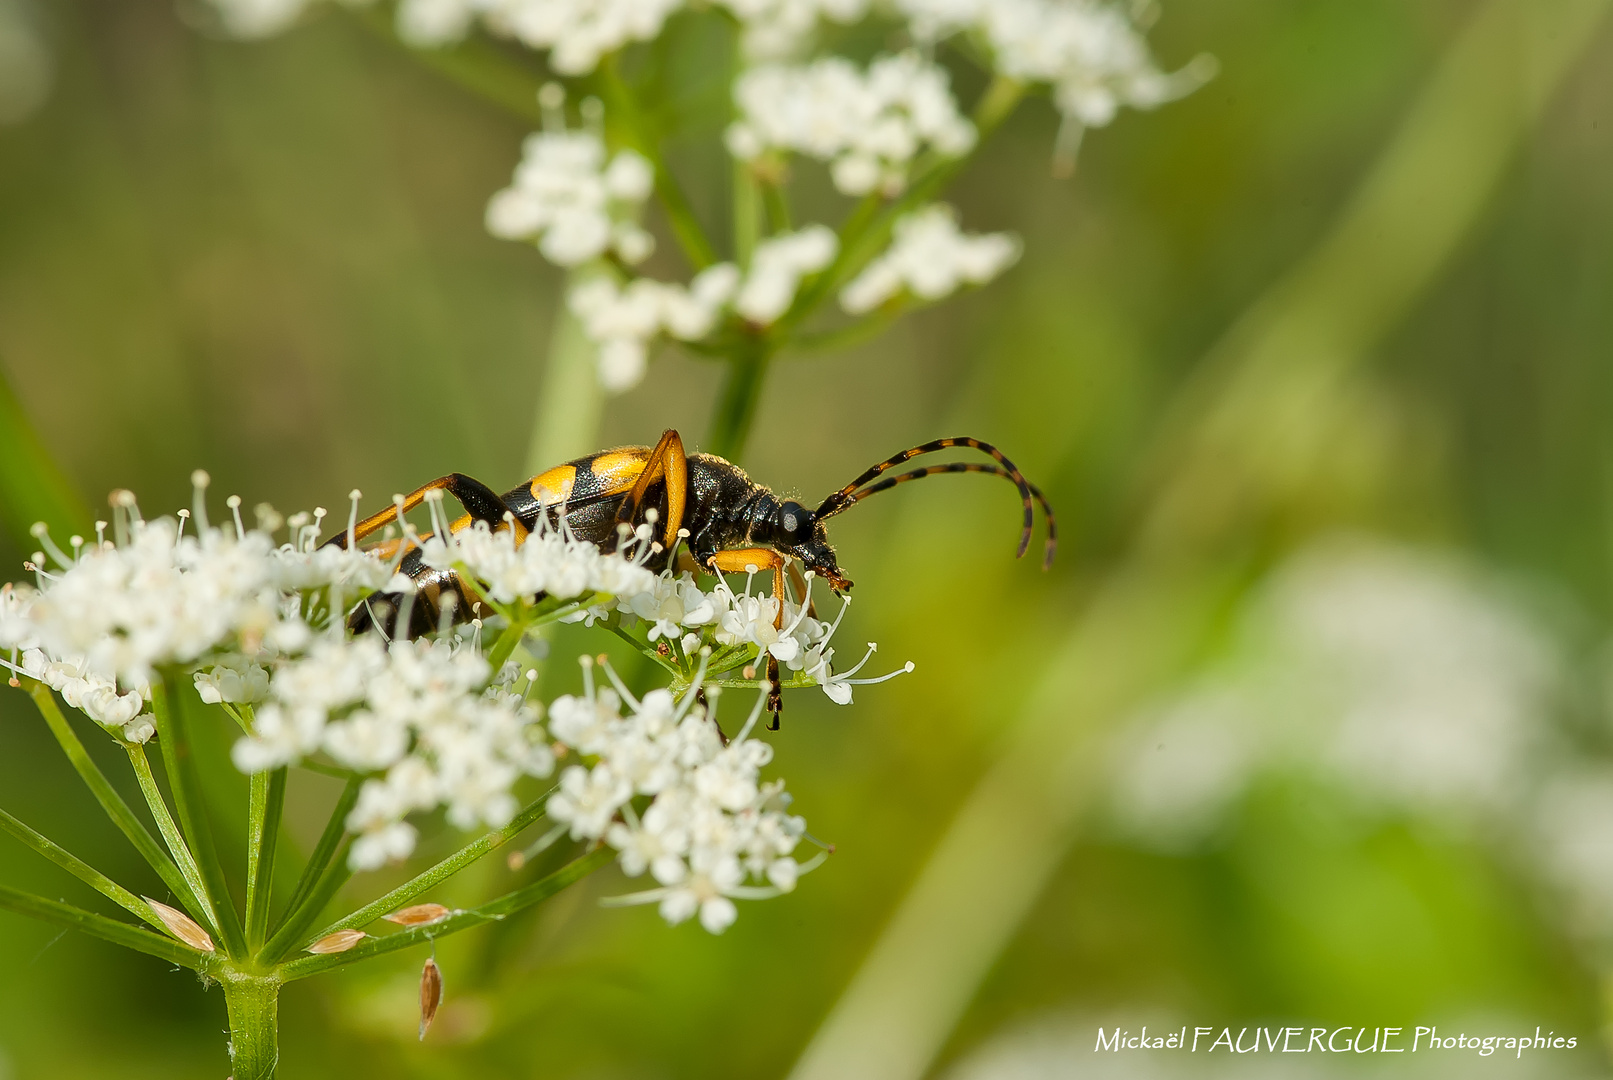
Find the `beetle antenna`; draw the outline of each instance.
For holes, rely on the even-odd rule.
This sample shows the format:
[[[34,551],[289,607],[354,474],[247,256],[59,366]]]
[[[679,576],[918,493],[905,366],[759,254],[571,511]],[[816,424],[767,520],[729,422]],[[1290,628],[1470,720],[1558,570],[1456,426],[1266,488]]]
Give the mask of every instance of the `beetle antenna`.
[[[868,497],[908,481],[948,472],[976,472],[1005,477],[1019,489],[1023,506],[1023,524],[1018,555],[1024,556],[1033,532],[1034,504],[1040,504],[1047,520],[1048,532],[1043,564],[1044,569],[1051,565],[1056,547],[1056,526],[1053,511],[1040,490],[1026,480],[1015,465],[993,445],[968,437],[940,439],[910,448],[870,467],[850,483],[824,500],[815,513],[820,520],[833,516]],[[962,462],[919,468],[872,483],[884,473],[918,456],[953,447],[966,447],[979,450],[995,459],[998,465]]]

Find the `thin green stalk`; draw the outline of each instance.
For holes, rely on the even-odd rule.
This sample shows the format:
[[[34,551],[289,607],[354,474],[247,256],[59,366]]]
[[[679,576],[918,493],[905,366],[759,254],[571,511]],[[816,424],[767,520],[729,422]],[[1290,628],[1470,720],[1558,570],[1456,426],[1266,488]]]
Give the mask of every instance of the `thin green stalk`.
[[[173,671],[166,671],[152,686],[153,715],[177,817],[204,887],[204,894],[212,903],[216,926],[226,952],[234,958],[245,955],[245,938],[213,839],[183,710],[180,706]]]
[[[630,88],[618,70],[616,59],[613,54],[601,60],[597,74],[597,80],[607,106],[607,119],[614,119],[625,133],[625,139],[652,164],[655,176],[655,191],[674,233],[688,260],[697,271],[718,261],[715,250],[695,216],[686,196],[666,165],[655,139],[647,127]]]
[[[271,938],[259,952],[260,956],[266,957],[284,949],[287,943],[294,939],[295,931],[288,932],[286,928],[305,916],[304,908],[317,890],[340,846],[345,833],[345,820],[356,803],[362,782],[362,777],[350,776],[316,846],[295,887],[284,917]]]
[[[409,881],[397,887],[370,903],[309,936],[312,942],[343,929],[362,927],[417,898],[512,839],[543,815],[551,789],[521,810],[507,826],[489,833],[465,846]]]
[[[272,893],[273,869],[276,856],[287,781],[287,769],[283,768],[252,774],[249,800],[249,840],[245,932],[248,949],[255,949],[262,945],[265,937]]]
[[[189,892],[202,912],[201,917],[210,928],[217,932],[217,917],[194,858],[170,812],[153,773],[143,745],[129,744],[126,748],[133,770],[159,831],[173,856]]]
[[[537,91],[543,81],[539,73],[523,65],[509,53],[484,37],[472,36],[452,47],[419,49],[408,46],[398,38],[391,10],[380,5],[347,4],[342,7],[376,35],[405,50],[412,59],[478,97],[516,116],[540,124],[543,115],[537,103]]]
[[[487,661],[495,673],[499,671],[512,654],[525,635],[529,625],[525,619],[518,618],[512,620],[502,631],[487,654]]]
[[[63,868],[136,916],[159,930],[165,930],[164,925],[147,903],[102,873],[96,870],[4,810],[0,810],[0,827],[37,852]]]
[[[300,979],[378,955],[399,950],[503,918],[515,912],[545,900],[608,862],[614,854],[609,848],[597,848],[538,881],[472,910],[458,913],[440,922],[365,940],[355,947],[343,953],[298,958],[281,966],[278,972],[285,981]]]
[[[351,839],[344,834],[343,841],[336,850],[335,856],[319,879],[300,908],[293,910],[261,951],[260,958],[265,964],[277,964],[296,949],[339,890],[351,878],[352,869],[346,856]]]
[[[0,884],[0,907],[56,925],[84,932],[130,949],[158,957],[180,966],[199,971],[207,970],[212,964],[211,956],[143,928],[116,921],[58,901],[54,901]]]
[[[633,647],[638,654],[652,661],[673,675],[681,679],[684,673],[676,664],[653,652],[644,652],[642,643],[637,640],[633,635],[624,630],[619,626],[607,626],[610,632]]]
[[[568,275],[553,314],[554,321],[527,453],[526,476],[536,476],[558,463],[581,456],[596,449],[599,420],[603,410],[604,392],[599,380],[597,361],[598,349],[565,299],[579,279],[575,273]]]
[[[70,761],[107,815],[160,877],[171,892],[195,918],[209,921],[207,910],[182,872],[112,786],[91,758],[57,705],[50,689],[40,682],[30,682],[27,690]]]
[[[798,353],[823,353],[843,350],[878,336],[888,329],[900,317],[913,309],[898,302],[887,308],[881,308],[877,313],[825,332],[798,335],[790,344],[791,351]]]
[[[275,976],[252,976],[231,974],[223,977],[222,981],[230,1028],[229,1047],[233,1080],[272,1080],[278,1065],[278,994],[281,983]]]
[[[768,181],[760,183],[760,188],[767,215],[768,225],[773,232],[784,232],[792,229],[792,218],[783,182]]]
[[[760,398],[770,357],[770,345],[758,339],[748,348],[731,357],[720,395],[707,444],[711,453],[735,462],[741,458]]]
[[[736,158],[732,167],[732,210],[735,259],[741,267],[748,267],[761,234],[762,224],[762,209],[761,194],[757,180],[749,163]]]

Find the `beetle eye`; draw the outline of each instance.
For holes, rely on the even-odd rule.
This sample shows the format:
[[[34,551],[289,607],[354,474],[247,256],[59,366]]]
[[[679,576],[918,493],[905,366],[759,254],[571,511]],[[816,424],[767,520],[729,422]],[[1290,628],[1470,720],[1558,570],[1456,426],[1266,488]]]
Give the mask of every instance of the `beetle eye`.
[[[779,521],[784,532],[788,535],[793,537],[804,530],[808,522],[808,513],[799,503],[787,502],[781,508]]]

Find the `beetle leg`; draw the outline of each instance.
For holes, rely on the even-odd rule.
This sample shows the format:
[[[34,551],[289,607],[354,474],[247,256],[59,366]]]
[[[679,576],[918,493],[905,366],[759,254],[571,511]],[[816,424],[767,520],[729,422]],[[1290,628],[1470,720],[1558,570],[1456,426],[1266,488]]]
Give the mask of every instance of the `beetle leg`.
[[[768,548],[745,548],[717,552],[709,559],[708,566],[716,573],[732,573],[771,570],[773,574],[773,592],[776,603],[775,629],[782,630],[784,624],[785,576],[786,557]],[[769,684],[767,706],[772,715],[769,730],[777,730],[782,709],[782,694],[778,661],[769,652],[766,656],[766,677]]]
[[[682,525],[688,486],[688,472],[687,457],[680,437],[676,429],[667,429],[646,460],[636,482],[618,510],[617,522],[631,523],[638,513],[651,485],[658,480],[665,480],[668,508],[667,518],[663,532],[663,547],[669,551]]]
[[[363,539],[396,520],[399,515],[417,507],[430,492],[442,490],[454,496],[464,507],[470,519],[486,521],[494,529],[503,524],[504,515],[511,512],[500,496],[482,483],[464,474],[453,473],[428,483],[404,497],[401,507],[396,505],[366,518],[356,524],[351,532],[353,543]],[[349,541],[349,532],[343,531],[326,542],[328,546],[347,548]]]

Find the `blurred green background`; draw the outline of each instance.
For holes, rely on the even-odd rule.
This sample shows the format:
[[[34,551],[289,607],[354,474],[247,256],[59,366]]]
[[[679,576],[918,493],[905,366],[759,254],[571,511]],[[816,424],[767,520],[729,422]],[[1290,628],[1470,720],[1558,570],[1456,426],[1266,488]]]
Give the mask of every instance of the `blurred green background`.
[[[1062,548],[1050,575],[1011,558],[1017,511],[1007,488],[966,478],[906,488],[834,523],[841,560],[860,587],[848,630],[918,670],[840,710],[815,694],[792,695],[773,767],[836,856],[789,897],[749,906],[723,937],[595,902],[628,886],[610,869],[524,917],[441,945],[448,1005],[426,1044],[414,1041],[414,954],[290,987],[282,1000],[282,1076],[785,1077],[860,971],[862,989],[820,1036],[802,1076],[1264,1076],[1279,1063],[1091,1054],[1095,1026],[1311,1024],[1573,1032],[1582,1049],[1550,1056],[1291,1059],[1271,1075],[1605,1075],[1613,936],[1613,796],[1601,798],[1613,742],[1613,63],[1613,36],[1595,3],[1477,4],[1463,0],[1171,0],[1150,39],[1167,68],[1209,51],[1221,75],[1189,99],[1090,134],[1072,180],[1051,178],[1052,109],[1033,101],[989,144],[952,193],[967,226],[1020,232],[1026,256],[1004,279],[843,354],[778,363],[744,464],[772,487],[817,497],[899,447],[963,431],[1002,444],[1059,509]],[[193,0],[2,0],[0,38],[35,41],[46,83],[0,72],[9,123],[0,129],[0,366],[20,406],[86,506],[129,486],[149,512],[187,504],[189,470],[205,465],[217,487],[288,510],[389,494],[454,469],[509,487],[522,477],[561,280],[532,250],[487,236],[481,210],[508,178],[529,124],[468,94],[337,7],[265,44],[219,40]],[[0,913],[0,1076],[223,1076],[223,1002],[189,973]],[[122,881],[146,880],[19,693],[0,693],[0,794],[7,808]],[[642,387],[607,405],[597,444],[647,443],[671,425],[699,444],[718,380],[713,367],[668,350]],[[682,15],[667,38],[697,137],[673,153],[706,221],[722,227],[724,173],[696,164],[722,117],[701,50],[721,46]],[[1140,764],[1137,747],[1189,729],[1155,726],[1208,695],[1241,717],[1274,700],[1269,727],[1201,724],[1178,774]],[[1326,734],[1365,717],[1420,763],[1390,797],[1373,780],[1401,775]],[[90,894],[8,840],[0,845],[4,881],[90,905]],[[1366,567],[1367,585],[1307,592],[1316,566]],[[1190,836],[1141,811],[1180,791]],[[20,564],[27,522],[7,519],[0,566]],[[909,1056],[896,1066],[858,1043],[860,1022]],[[1328,640],[1294,660],[1296,624]],[[1348,649],[1327,636],[1332,614],[1355,629]],[[1281,611],[1341,594],[1298,624]],[[1350,666],[1362,706],[1328,672]],[[509,876],[489,864],[466,897]]]

